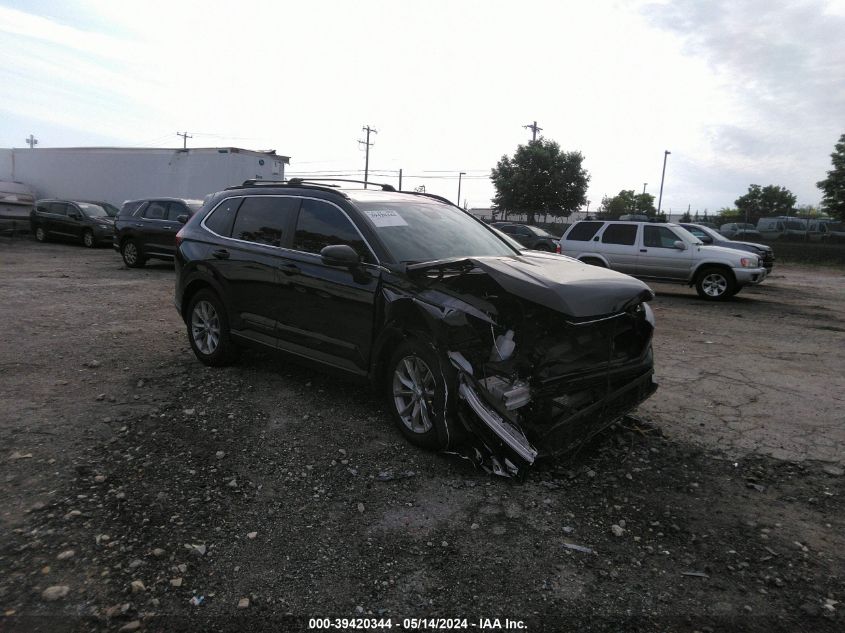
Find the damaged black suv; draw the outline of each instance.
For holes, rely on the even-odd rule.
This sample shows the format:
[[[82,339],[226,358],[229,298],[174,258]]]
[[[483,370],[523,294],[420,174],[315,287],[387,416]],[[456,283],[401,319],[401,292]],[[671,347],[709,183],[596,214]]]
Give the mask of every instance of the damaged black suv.
[[[292,180],[282,183],[251,181],[212,195],[177,235],[175,304],[187,326],[188,339],[198,359],[211,366],[232,362],[240,345],[259,345],[330,366],[367,380],[384,393],[399,430],[413,443],[430,449],[455,448],[498,475],[516,475],[539,457],[571,451],[654,393],[652,350],[653,316],[647,303],[654,295],[645,284],[629,276],[553,254],[519,251],[507,239],[444,199],[429,194],[398,192],[388,185],[365,186]]]

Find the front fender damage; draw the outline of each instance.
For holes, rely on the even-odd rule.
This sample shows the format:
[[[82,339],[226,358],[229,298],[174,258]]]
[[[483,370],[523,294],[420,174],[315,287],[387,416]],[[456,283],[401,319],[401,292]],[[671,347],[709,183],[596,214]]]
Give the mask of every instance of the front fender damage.
[[[441,264],[433,272],[424,268],[415,276],[420,286],[413,288],[384,288],[385,320],[392,330],[412,337],[417,330],[425,334],[448,367],[439,368],[448,393],[442,414],[459,423],[467,433],[461,446],[444,437],[446,450],[467,458],[486,471],[503,476],[520,476],[540,458],[571,453],[654,393],[651,347],[653,320],[645,301],[653,296],[645,286],[611,287],[603,304],[614,309],[611,314],[582,309],[576,318],[560,311],[560,300],[538,299],[537,278],[531,278],[530,291],[521,293],[519,284],[502,282],[499,266],[473,266],[471,261]],[[564,298],[571,304],[576,298],[570,294]]]

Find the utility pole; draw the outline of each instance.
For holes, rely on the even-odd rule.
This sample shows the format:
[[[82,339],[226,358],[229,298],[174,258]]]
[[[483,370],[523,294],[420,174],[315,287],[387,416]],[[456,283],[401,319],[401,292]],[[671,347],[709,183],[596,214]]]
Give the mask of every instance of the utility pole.
[[[456,201],[457,206],[460,206],[461,180],[462,176],[466,174],[466,172],[459,172],[459,176],[458,191]]]
[[[364,188],[367,188],[368,175],[369,157],[369,153],[370,147],[374,144],[370,142],[370,133],[377,134],[377,130],[367,125],[361,129],[366,132],[366,141],[358,140],[359,144],[365,144],[365,175],[364,179],[365,181]]]
[[[38,141],[31,133],[27,139],[25,139],[30,148],[32,150],[37,143],[38,145]]]
[[[542,131],[543,128],[539,127],[536,120],[531,124],[522,126],[527,129],[532,129],[532,142],[536,141],[538,132]]]
[[[664,154],[664,158],[659,197],[657,212],[658,217],[660,214],[662,203],[662,198],[665,173],[667,158],[671,152],[665,149]]]
[[[402,182],[403,170],[404,169],[400,168],[399,173],[399,186],[398,188],[400,192],[402,189]]]
[[[177,132],[177,136],[179,136],[183,137],[183,149],[186,149],[186,146],[187,138],[193,138],[192,135],[188,135],[187,130],[185,133],[181,133]]]

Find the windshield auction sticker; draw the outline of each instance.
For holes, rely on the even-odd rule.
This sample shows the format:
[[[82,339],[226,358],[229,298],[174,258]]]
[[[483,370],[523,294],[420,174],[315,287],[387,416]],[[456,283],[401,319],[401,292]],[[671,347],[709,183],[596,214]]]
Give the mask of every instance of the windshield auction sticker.
[[[394,210],[387,209],[383,210],[364,210],[364,212],[373,223],[377,227],[407,226],[407,222]]]

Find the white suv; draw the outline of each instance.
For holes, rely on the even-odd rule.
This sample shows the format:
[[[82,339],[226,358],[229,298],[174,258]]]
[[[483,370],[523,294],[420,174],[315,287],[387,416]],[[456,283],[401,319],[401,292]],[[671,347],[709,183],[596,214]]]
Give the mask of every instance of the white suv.
[[[582,221],[574,224],[560,240],[561,253],[591,264],[605,267],[643,279],[695,285],[698,295],[707,300],[722,300],[730,298],[746,285],[760,283],[765,279],[767,272],[758,256],[733,249],[705,245],[697,238],[677,224],[618,221]]]

